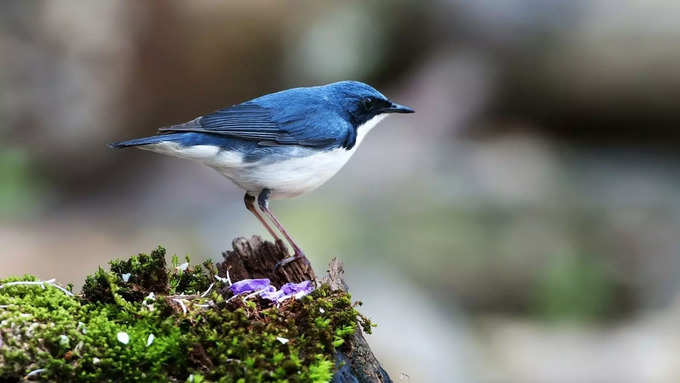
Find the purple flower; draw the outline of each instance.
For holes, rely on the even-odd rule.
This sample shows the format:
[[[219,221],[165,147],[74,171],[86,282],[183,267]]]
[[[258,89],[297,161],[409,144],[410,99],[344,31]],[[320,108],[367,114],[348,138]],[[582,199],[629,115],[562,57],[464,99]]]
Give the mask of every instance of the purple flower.
[[[229,287],[235,296],[244,293],[255,292],[260,291],[258,295],[262,298],[278,303],[293,297],[298,299],[310,293],[314,290],[314,284],[310,281],[305,281],[298,283],[286,283],[278,290],[270,284],[270,280],[265,278],[266,279],[247,279],[236,282]]]
[[[270,280],[265,278],[261,279],[246,279],[239,281],[233,283],[230,287],[233,294],[236,295],[247,292],[251,292],[261,290],[270,287]]]
[[[287,283],[282,286],[278,291],[266,292],[261,295],[262,298],[268,299],[273,301],[277,303],[280,303],[292,297],[298,299],[310,293],[314,290],[314,284],[310,281],[304,281],[299,283]]]
[[[299,298],[312,292],[314,289],[313,283],[310,281],[304,281],[299,283],[287,283],[282,286],[280,290],[286,295],[294,295]]]
[[[258,295],[263,298],[272,301],[278,302],[278,301],[283,294],[281,290],[277,290],[275,287],[270,285],[263,291]]]

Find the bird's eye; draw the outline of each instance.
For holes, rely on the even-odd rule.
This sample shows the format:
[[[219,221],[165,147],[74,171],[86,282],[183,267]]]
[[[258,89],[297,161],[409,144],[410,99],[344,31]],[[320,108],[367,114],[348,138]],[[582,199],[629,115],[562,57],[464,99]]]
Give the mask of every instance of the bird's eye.
[[[370,110],[373,105],[373,99],[369,97],[362,99],[362,102],[365,109]]]

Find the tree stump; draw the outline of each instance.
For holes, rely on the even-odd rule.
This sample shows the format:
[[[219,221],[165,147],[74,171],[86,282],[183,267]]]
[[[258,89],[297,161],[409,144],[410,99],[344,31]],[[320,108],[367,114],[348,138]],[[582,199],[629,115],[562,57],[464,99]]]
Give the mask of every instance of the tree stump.
[[[160,246],[148,254],[141,253],[126,259],[110,260],[110,271],[101,268],[87,277],[81,293],[77,294],[51,280],[43,281],[30,275],[0,279],[0,382],[16,382],[24,380],[55,381],[185,382],[214,381],[270,381],[356,383],[385,383],[392,382],[371,351],[361,331],[370,331],[371,322],[357,311],[343,279],[343,266],[338,260],[332,260],[325,276],[317,281],[310,264],[298,260],[275,269],[278,262],[288,256],[285,245],[253,237],[248,240],[239,237],[233,241],[233,249],[224,253],[224,260],[216,265],[209,261],[192,266],[188,258],[182,264],[175,255],[169,268],[166,262],[166,250]],[[291,293],[296,287],[282,285],[311,280],[316,282],[316,291],[310,291],[311,283],[302,283],[304,290]],[[265,283],[268,288],[252,288],[249,283]],[[240,280],[262,278],[270,280],[248,281],[237,284]]]
[[[248,240],[241,237],[234,239],[232,243],[233,249],[223,253],[224,260],[216,265],[222,278],[228,275],[234,281],[245,279],[268,278],[274,286],[279,287],[288,282],[299,282],[307,280],[317,280],[313,270],[309,264],[299,261],[295,261],[274,270],[277,263],[288,256],[287,248],[280,240],[276,243],[264,241],[258,236],[253,236]],[[373,354],[363,335],[359,325],[356,332],[352,337],[344,351],[336,353],[336,363],[339,368],[332,381],[334,383],[387,383],[392,381]],[[334,290],[349,291],[344,279],[344,271],[342,262],[334,258],[330,263],[326,273],[319,283],[326,283]]]

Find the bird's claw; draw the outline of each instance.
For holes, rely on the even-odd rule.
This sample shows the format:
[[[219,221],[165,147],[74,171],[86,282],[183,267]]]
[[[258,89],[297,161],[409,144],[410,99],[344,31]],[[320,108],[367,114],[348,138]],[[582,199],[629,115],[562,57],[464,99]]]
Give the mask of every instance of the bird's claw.
[[[275,272],[281,267],[298,260],[302,259],[308,266],[310,263],[309,261],[303,253],[300,253],[283,259],[276,263],[274,270]]]

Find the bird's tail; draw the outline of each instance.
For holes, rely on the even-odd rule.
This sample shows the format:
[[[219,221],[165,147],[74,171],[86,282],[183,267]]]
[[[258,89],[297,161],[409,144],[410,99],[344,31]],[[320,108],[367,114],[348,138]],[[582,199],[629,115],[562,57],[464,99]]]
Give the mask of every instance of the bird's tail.
[[[159,143],[165,141],[170,141],[176,138],[177,134],[166,134],[164,135],[159,135],[141,138],[133,139],[125,141],[115,142],[108,145],[110,148],[114,148],[116,149],[132,147],[154,144]]]

